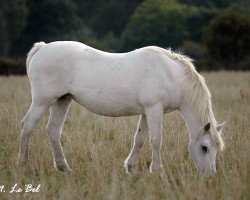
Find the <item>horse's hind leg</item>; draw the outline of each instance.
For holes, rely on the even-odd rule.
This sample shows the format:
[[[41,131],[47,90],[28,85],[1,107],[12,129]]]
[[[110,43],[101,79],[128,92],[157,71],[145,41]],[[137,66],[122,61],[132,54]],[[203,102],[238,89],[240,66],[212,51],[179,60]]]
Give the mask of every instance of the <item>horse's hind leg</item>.
[[[27,113],[23,119],[21,123],[23,126],[21,134],[20,143],[20,148],[17,164],[20,165],[24,163],[28,160],[28,155],[29,139],[35,127],[42,116],[47,110],[49,106],[49,105],[38,104],[36,103],[32,103]]]
[[[48,135],[52,146],[54,158],[54,163],[58,170],[65,171],[70,171],[70,169],[65,158],[62,148],[60,140],[61,133],[67,111],[71,100],[69,97],[65,96],[60,98],[51,106],[50,110],[50,114],[49,121],[47,127]]]
[[[133,146],[129,155],[125,161],[125,166],[127,174],[128,173],[132,173],[132,175],[135,171],[135,167],[137,160],[139,152],[144,143],[146,138],[148,134],[148,127],[145,114],[144,116],[143,114],[140,118],[137,129],[136,133],[135,133]]]

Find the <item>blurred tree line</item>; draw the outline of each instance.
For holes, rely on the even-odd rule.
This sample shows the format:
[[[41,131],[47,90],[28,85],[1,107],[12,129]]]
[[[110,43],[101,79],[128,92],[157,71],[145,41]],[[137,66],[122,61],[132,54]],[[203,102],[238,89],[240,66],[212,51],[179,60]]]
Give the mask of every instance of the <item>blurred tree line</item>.
[[[49,42],[57,40],[76,40],[105,51],[118,52],[128,51],[148,45],[155,45],[180,51],[188,55],[196,60],[196,65],[200,69],[208,70],[225,69],[230,69],[245,70],[250,69],[250,4],[245,0],[208,0],[204,1],[196,0],[108,0],[44,0],[40,1],[34,0],[0,0],[0,74],[17,73],[25,73],[25,70],[14,70],[20,67],[20,63],[24,64],[25,56],[34,42],[41,41]]]

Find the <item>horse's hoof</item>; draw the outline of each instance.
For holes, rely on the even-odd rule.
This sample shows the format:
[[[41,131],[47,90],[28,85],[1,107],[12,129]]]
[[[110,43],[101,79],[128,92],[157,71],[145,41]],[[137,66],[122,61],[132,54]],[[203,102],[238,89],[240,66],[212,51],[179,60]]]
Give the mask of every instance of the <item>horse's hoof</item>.
[[[19,167],[25,166],[27,162],[27,160],[22,160],[18,158],[16,162],[16,166]]]
[[[57,166],[57,170],[63,172],[67,173],[71,173],[73,171],[67,166]]]
[[[155,174],[163,172],[163,168],[162,165],[161,165],[157,167],[153,167],[151,163],[150,168],[150,172],[151,174]]]
[[[129,175],[134,176],[136,175],[136,166],[131,164],[125,164],[126,173]]]

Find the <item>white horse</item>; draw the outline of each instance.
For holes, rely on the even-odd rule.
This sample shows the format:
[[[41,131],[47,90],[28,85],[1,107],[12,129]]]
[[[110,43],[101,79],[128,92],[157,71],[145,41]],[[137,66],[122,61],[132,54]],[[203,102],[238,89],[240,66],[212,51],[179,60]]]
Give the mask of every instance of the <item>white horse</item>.
[[[23,127],[20,142],[20,151],[17,163],[21,164],[27,162],[29,141],[31,134],[44,113],[50,108],[50,115],[47,127],[48,135],[53,149],[54,163],[58,170],[70,171],[61,146],[60,137],[62,128],[69,105],[72,99],[90,111],[102,115],[114,117],[140,115],[140,117],[131,152],[125,161],[125,168],[128,173],[134,173],[139,152],[148,134],[152,150],[152,162],[150,168],[150,172],[161,170],[161,160],[160,151],[162,140],[162,127],[163,115],[177,109],[182,114],[190,133],[189,151],[198,169],[205,170],[212,173],[216,173],[216,153],[218,148],[223,149],[224,145],[221,135],[221,131],[225,123],[218,125],[214,117],[211,105],[211,96],[203,77],[197,71],[188,57],[154,46],[141,48],[127,53],[109,53],[98,50],[78,42],[66,41],[59,41],[46,44],[42,42],[35,44],[28,54],[26,66],[31,87],[32,103],[21,123]]]

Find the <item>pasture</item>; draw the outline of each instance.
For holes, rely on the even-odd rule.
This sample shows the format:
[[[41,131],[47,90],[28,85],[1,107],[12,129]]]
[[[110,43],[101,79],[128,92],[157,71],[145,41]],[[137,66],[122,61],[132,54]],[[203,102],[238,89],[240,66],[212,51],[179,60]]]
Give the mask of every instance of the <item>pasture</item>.
[[[73,102],[70,107],[63,131],[61,140],[67,160],[72,170],[72,174],[66,174],[54,170],[51,148],[45,128],[48,120],[48,113],[43,117],[31,138],[30,147],[30,156],[26,168],[17,168],[15,164],[19,149],[20,121],[25,114],[31,102],[29,83],[27,77],[0,77],[0,199],[129,199],[246,199],[250,199],[249,174],[249,136],[250,102],[240,94],[240,89],[249,84],[250,72],[229,72],[222,71],[218,72],[203,73],[213,98],[213,107],[215,116],[219,123],[226,121],[227,123],[223,131],[226,147],[224,151],[217,154],[217,175],[213,177],[198,173],[188,153],[188,138],[187,129],[183,120],[178,111],[164,116],[164,124],[163,141],[161,153],[164,175],[150,174],[148,169],[151,159],[151,151],[148,141],[143,147],[139,157],[138,168],[138,174],[134,177],[127,176],[123,167],[124,162],[130,151],[139,116],[131,117],[109,118],[93,114]],[[17,187],[24,188],[26,184],[31,184],[35,187],[41,184],[40,191],[36,193],[15,192],[10,193],[11,188],[17,183]]]

